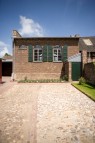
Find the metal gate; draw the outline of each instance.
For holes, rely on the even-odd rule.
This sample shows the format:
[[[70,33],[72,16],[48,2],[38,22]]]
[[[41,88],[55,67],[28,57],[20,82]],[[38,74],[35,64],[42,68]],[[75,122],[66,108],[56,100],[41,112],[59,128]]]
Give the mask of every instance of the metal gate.
[[[75,81],[79,80],[79,79],[81,76],[81,62],[72,62],[72,80]]]

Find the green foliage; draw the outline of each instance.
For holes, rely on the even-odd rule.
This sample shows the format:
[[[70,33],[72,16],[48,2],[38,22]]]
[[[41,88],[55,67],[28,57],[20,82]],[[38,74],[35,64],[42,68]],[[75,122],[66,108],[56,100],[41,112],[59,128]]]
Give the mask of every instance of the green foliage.
[[[95,67],[95,62],[93,62],[93,63]]]
[[[34,80],[30,80],[26,78],[28,77],[25,77],[24,80],[17,81],[20,83],[56,83],[65,82],[61,79],[46,79]]]
[[[87,82],[86,81],[84,78],[84,77],[81,77],[79,80],[79,85],[80,85]]]
[[[6,52],[4,56],[11,56],[11,55],[7,53]]]
[[[65,81],[68,81],[68,76],[66,75],[64,75],[62,79]]]
[[[25,75],[24,80],[27,81],[27,76],[26,77]]]

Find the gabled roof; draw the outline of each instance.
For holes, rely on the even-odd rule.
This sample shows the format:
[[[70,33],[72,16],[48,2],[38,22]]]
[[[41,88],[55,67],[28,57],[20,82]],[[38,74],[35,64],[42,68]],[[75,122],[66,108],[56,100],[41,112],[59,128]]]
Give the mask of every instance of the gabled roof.
[[[95,52],[95,36],[91,37],[81,37],[79,40],[79,49],[80,51],[85,50],[87,50],[89,52]]]

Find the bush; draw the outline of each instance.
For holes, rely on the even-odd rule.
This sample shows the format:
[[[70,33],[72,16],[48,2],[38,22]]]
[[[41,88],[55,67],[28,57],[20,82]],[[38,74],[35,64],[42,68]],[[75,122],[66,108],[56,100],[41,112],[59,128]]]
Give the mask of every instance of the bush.
[[[27,81],[27,76],[25,76],[24,79],[24,81]]]
[[[63,80],[68,81],[68,77],[69,76],[65,75],[63,76]]]
[[[84,77],[81,77],[79,80],[79,85],[80,85],[87,82],[86,81],[84,78]]]

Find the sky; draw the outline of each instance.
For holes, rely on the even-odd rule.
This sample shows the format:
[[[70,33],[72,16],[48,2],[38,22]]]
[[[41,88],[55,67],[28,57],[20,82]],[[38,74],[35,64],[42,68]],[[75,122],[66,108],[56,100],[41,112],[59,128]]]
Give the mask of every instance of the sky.
[[[12,54],[12,39],[13,41],[12,35],[12,30],[16,30],[24,37],[67,37],[71,35],[79,34],[81,36],[95,36],[95,0],[0,0],[0,46],[1,56],[2,56],[6,53]]]

